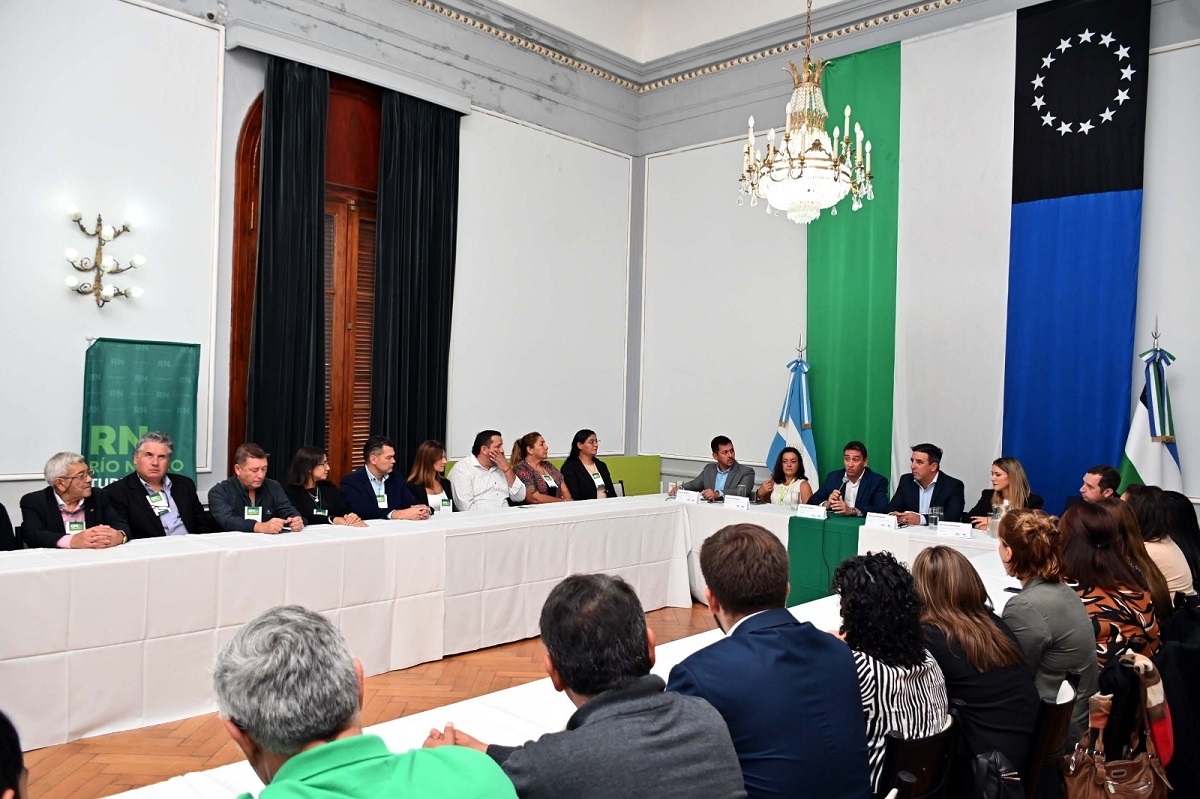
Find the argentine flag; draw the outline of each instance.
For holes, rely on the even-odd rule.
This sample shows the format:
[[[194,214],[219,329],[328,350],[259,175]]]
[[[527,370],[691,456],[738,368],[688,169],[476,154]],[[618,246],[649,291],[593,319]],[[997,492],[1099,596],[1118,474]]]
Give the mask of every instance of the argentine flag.
[[[1122,486],[1137,484],[1158,486],[1164,490],[1182,492],[1182,478],[1174,430],[1170,397],[1166,382],[1165,369],[1175,360],[1171,354],[1156,346],[1138,356],[1145,362],[1145,385],[1135,409],[1120,469]]]
[[[815,493],[820,483],[820,476],[817,471],[816,450],[812,430],[812,416],[807,376],[810,367],[807,361],[797,358],[788,363],[787,367],[791,375],[775,434],[766,459],[767,468],[772,470],[781,450],[790,445],[800,450],[803,469],[807,481]]]

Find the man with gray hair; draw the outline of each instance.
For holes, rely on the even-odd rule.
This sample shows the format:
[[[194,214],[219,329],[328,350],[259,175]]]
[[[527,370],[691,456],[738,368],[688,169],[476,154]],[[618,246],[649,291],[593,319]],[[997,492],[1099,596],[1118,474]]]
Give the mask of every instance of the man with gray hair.
[[[364,682],[362,664],[352,656],[340,631],[326,617],[296,605],[272,608],[247,624],[220,651],[214,669],[214,687],[220,716],[226,729],[266,787],[258,799],[286,799],[290,797],[356,797],[444,796],[465,799],[515,799],[514,788],[501,769],[486,756],[465,748],[449,747],[435,751],[421,749],[394,755],[377,736],[363,734],[360,715]]]
[[[215,531],[215,523],[198,498],[195,483],[185,475],[169,471],[173,452],[173,441],[167,433],[155,431],[142,434],[134,453],[134,472],[106,486],[104,490],[120,514],[129,521],[131,539],[207,533]]]
[[[50,458],[45,465],[44,474],[48,487],[25,495],[20,500],[23,538],[28,546],[50,548],[105,548],[120,545],[128,540],[129,526],[101,489],[92,489],[92,471],[81,454],[71,452],[59,452]]]

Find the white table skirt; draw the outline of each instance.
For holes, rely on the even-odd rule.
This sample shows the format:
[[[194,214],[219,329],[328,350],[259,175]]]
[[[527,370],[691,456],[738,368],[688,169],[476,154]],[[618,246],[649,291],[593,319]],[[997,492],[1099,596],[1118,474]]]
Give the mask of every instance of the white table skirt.
[[[94,735],[156,724],[212,711],[211,668],[218,650],[243,624],[271,606],[295,602],[323,612],[341,628],[368,674],[384,673],[461,652],[536,635],[541,604],[552,587],[570,573],[599,571],[620,575],[632,584],[647,609],[689,605],[687,518],[678,504],[653,496],[477,513],[441,514],[426,522],[381,521],[364,528],[318,526],[280,536],[229,533],[135,541],[113,550],[25,550],[0,556],[0,603],[11,609],[0,642],[0,705],[14,719],[26,748],[33,749]]]
[[[370,727],[365,732],[380,736],[392,751],[400,752],[421,747],[431,728],[443,729],[447,722],[485,742],[516,745],[553,731],[563,730],[575,709],[566,696],[555,692],[549,678],[536,681]],[[211,770],[192,773],[121,794],[129,799],[225,799],[243,792],[257,793],[263,786],[245,761]],[[659,646],[653,672],[666,680],[672,667],[699,649],[721,640],[723,634],[716,629]],[[840,626],[838,598],[831,596],[791,608],[793,616],[824,630],[833,630]],[[981,575],[998,612],[1010,595],[1003,590],[1010,579],[986,573]]]

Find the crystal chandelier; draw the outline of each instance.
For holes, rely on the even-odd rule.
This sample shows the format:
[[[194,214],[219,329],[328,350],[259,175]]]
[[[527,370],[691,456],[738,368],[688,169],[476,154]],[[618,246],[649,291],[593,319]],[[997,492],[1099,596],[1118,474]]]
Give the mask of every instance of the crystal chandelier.
[[[845,129],[835,127],[832,140],[825,131],[828,115],[822,93],[821,77],[828,62],[811,58],[811,32],[812,0],[808,0],[804,59],[800,68],[789,60],[789,71],[795,87],[786,108],[787,127],[778,144],[774,128],[769,131],[765,158],[755,147],[754,118],[750,116],[748,138],[745,146],[738,205],[748,193],[753,207],[760,198],[768,202],[767,212],[783,210],[796,223],[808,223],[818,218],[822,209],[831,208],[832,215],[837,213],[836,205],[849,193],[852,198],[852,210],[860,209],[864,200],[873,199],[871,179],[871,143],[866,141],[860,124],[854,124],[855,143],[852,151],[850,135],[850,105],[845,106]]]

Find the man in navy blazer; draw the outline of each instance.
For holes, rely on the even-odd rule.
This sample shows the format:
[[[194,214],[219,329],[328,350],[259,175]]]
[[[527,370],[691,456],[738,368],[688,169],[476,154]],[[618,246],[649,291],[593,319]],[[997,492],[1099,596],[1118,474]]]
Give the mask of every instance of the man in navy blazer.
[[[886,513],[888,502],[886,478],[867,469],[868,459],[866,445],[859,441],[851,441],[844,447],[843,454],[844,469],[830,472],[817,492],[808,500],[808,504],[822,505],[837,514],[851,516],[862,516],[868,513]]]
[[[900,477],[896,490],[889,505],[889,511],[896,514],[901,523],[911,525],[924,525],[928,523],[927,515],[931,507],[943,507],[942,518],[952,521],[959,521],[965,508],[964,482],[940,471],[940,463],[943,453],[942,449],[930,443],[914,445],[910,458],[911,474]]]
[[[866,799],[871,795],[865,728],[855,662],[849,648],[835,636],[799,621],[784,607],[788,591],[788,555],[781,541],[763,527],[745,523],[724,527],[704,542],[699,558],[706,583],[705,598],[726,637],[688,657],[671,670],[667,690],[704,698],[718,710],[729,728],[749,798],[811,796],[826,799]]]
[[[368,438],[363,447],[364,466],[344,476],[341,481],[340,488],[351,510],[362,519],[399,519],[422,520],[430,517],[429,505],[417,502],[408,489],[403,479],[396,479],[392,473],[396,463],[395,446],[391,440],[378,434]]]

